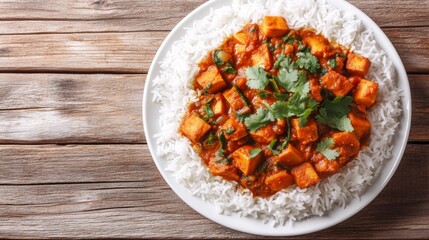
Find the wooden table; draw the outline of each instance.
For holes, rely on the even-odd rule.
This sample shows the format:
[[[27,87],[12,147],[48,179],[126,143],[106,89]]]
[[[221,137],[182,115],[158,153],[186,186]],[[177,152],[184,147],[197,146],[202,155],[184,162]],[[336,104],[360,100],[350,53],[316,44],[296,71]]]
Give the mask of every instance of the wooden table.
[[[259,237],[233,231],[214,223],[195,212],[176,196],[159,174],[148,151],[142,127],[141,106],[143,89],[149,65],[162,41],[179,20],[205,1],[201,0],[76,0],[0,0],[0,196],[0,237],[15,238],[104,238],[108,237],[141,238],[255,238]],[[427,119],[429,110],[429,0],[352,0],[351,3],[361,9],[380,25],[396,47],[408,71],[413,100],[413,126],[405,155],[394,177],[378,197],[357,215],[332,228],[316,233],[298,237],[307,239],[322,238],[429,238],[429,128]]]

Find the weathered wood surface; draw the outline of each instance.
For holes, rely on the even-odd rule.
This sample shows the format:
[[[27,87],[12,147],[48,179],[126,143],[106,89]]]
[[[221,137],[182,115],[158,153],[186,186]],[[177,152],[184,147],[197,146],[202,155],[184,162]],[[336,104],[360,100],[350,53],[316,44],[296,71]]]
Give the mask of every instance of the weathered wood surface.
[[[170,30],[188,13],[206,1],[202,0],[165,1],[143,0],[12,0],[0,0],[0,164],[0,238],[194,238],[259,238],[254,236],[233,231],[214,223],[195,212],[178,198],[161,177],[152,160],[145,142],[141,117],[141,100],[147,71],[157,49]],[[337,238],[342,239],[427,239],[429,235],[429,163],[429,128],[426,123],[429,109],[429,2],[418,0],[368,1],[350,0],[380,26],[396,47],[409,74],[413,100],[413,122],[409,144],[402,162],[393,178],[379,196],[368,206],[356,215],[341,224],[317,233],[297,237],[303,239]]]
[[[0,37],[0,72],[94,72],[117,73],[147,73],[150,64],[157,50],[169,32],[127,32],[123,33],[90,33],[68,34],[42,34],[20,35],[4,35]],[[429,44],[429,26],[416,28],[389,28],[384,30],[387,35],[393,43],[401,57],[408,72],[427,72],[427,62],[429,62],[429,52],[426,48]]]
[[[10,145],[0,147],[4,161],[0,170],[0,235],[6,237],[74,237],[78,238],[119,237],[134,237],[157,238],[168,236],[178,238],[245,238],[256,237],[226,229],[197,214],[177,197],[169,188],[156,169],[145,145],[93,145],[57,146],[53,145],[35,146]],[[378,198],[354,217],[334,227],[321,232],[300,237],[298,238],[312,239],[328,237],[359,239],[388,237],[389,239],[424,238],[428,236],[427,217],[429,213],[429,186],[428,165],[429,149],[425,144],[410,144],[397,172]]]

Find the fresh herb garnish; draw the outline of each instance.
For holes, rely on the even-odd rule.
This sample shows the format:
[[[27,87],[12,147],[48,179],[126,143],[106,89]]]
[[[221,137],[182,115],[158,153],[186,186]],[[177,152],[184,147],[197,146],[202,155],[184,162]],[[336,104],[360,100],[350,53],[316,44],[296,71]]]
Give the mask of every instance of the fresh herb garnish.
[[[207,84],[206,85],[203,89],[203,94],[206,95],[208,94],[208,90],[212,87],[212,83],[210,82]]]
[[[276,154],[276,150],[275,150],[277,143],[277,139],[275,139],[271,141],[268,147],[274,154]]]
[[[234,84],[233,86],[237,92],[240,96],[243,101],[245,102],[246,106],[250,107],[250,103],[249,101],[238,86]]]
[[[334,140],[331,138],[327,137],[322,141],[317,144],[317,151],[324,155],[327,159],[331,161],[337,158],[341,154],[335,150],[331,149],[331,148],[334,144]]]
[[[274,96],[277,100],[283,101],[287,101],[289,98],[289,96],[287,94],[275,93]]]
[[[224,135],[223,131],[221,131],[218,136],[218,138],[220,141],[221,145],[221,149],[226,149],[227,145],[226,139]]]
[[[230,158],[223,158],[218,160],[217,159],[216,163],[221,164],[221,163],[228,164],[232,163],[232,159]]]
[[[316,120],[322,123],[342,131],[351,132],[354,130],[351,124],[350,119],[346,116],[350,111],[350,106],[354,99],[350,96],[346,96],[344,97],[337,97],[331,101],[327,99],[323,102],[322,106],[319,111],[319,115],[316,116]]]
[[[303,44],[301,43],[303,42],[299,42],[298,50],[303,53],[306,53],[310,51],[308,50],[310,50],[308,46],[306,46]]]
[[[318,102],[313,99],[310,99],[308,102],[308,106],[300,116],[300,124],[299,122],[300,127],[303,127],[307,125],[307,119],[310,115],[318,106]]]
[[[246,118],[244,122],[247,128],[251,131],[256,131],[260,128],[275,120],[273,115],[268,109],[264,109],[260,108],[256,111],[256,113]]]
[[[257,93],[259,97],[263,98],[264,99],[268,97],[270,93],[265,91],[258,91]]]
[[[213,100],[209,101],[205,104],[204,109],[204,111],[208,118],[210,118],[214,116],[214,113],[210,105],[211,105],[212,101]]]
[[[298,80],[298,71],[296,70],[289,70],[285,68],[281,68],[278,75],[279,85],[286,89],[288,92],[296,92],[294,91],[293,91],[294,83],[294,82]]]
[[[279,54],[278,53],[276,62],[275,62],[273,67],[276,69],[282,68],[291,69],[295,66],[294,65],[290,57],[289,56],[287,57],[283,54]]]
[[[236,70],[230,61],[226,63],[225,67],[222,68],[222,70],[224,73],[231,74],[236,74]]]
[[[287,44],[291,44],[295,42],[296,40],[297,39],[293,36],[287,35],[284,37],[283,38],[283,42]]]
[[[257,156],[262,150],[261,148],[255,148],[251,150],[250,151],[250,158],[253,158]]]
[[[267,71],[266,73],[262,67],[256,66],[252,67],[249,67],[246,71],[246,75],[248,79],[246,83],[246,84],[249,88],[254,89],[264,90],[268,84],[269,83]]]
[[[343,58],[346,58],[346,55],[341,53],[337,53],[336,56]]]
[[[212,146],[217,140],[217,139],[214,133],[212,132],[210,132],[209,136],[207,138],[206,143],[208,146]]]
[[[332,68],[336,68],[337,66],[337,61],[334,59],[330,59],[328,62],[329,66]]]
[[[301,68],[303,68],[307,70],[311,73],[314,74],[320,71],[320,65],[317,58],[309,52],[301,52],[296,55],[300,58],[298,58],[295,63]]]
[[[219,58],[218,54],[223,51],[221,50],[216,50],[213,54],[213,59],[214,63],[218,66],[220,66],[224,65],[224,61],[220,58]]]
[[[236,131],[237,130],[233,128],[229,128],[225,130],[225,134],[228,135],[230,135]]]

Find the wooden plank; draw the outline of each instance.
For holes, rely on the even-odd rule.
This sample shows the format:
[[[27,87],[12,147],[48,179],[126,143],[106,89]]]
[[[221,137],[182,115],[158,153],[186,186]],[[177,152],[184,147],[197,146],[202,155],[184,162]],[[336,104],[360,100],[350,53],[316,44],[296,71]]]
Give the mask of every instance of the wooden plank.
[[[103,1],[99,0],[87,1],[82,0],[65,2],[52,0],[44,1],[42,5],[38,0],[23,1],[25,0],[9,1],[2,0],[0,4],[0,34],[64,33],[89,32],[124,31],[139,31],[170,30],[184,17],[193,10],[206,1],[202,0],[179,1],[167,0],[163,1],[147,0],[142,1],[134,0],[127,1],[117,0]],[[363,1],[359,0],[351,0],[350,2],[371,17],[376,23],[382,27],[428,26],[429,12],[429,5],[425,1],[413,0],[394,0],[387,3],[382,0]]]
[[[146,76],[142,75],[94,74],[90,75],[80,74],[0,74],[0,143],[59,143],[122,142],[133,143],[144,142],[143,128],[141,115],[143,90]]]
[[[0,235],[4,237],[19,238],[90,238],[123,237],[160,238],[164,237],[185,238],[191,237],[224,239],[228,238],[258,238],[230,230],[212,222],[196,213],[178,198],[162,179],[147,153],[147,147],[143,145],[51,146],[16,146],[1,146],[2,158],[0,193],[0,222]],[[423,144],[410,144],[397,171],[385,189],[371,204],[356,215],[342,223],[329,229],[313,234],[297,237],[301,239],[318,239],[334,235],[339,239],[376,239],[380,238],[395,239],[409,238],[424,239],[429,232],[427,217],[429,213],[429,185],[428,176],[429,166],[426,161],[429,156],[429,148]],[[46,183],[42,185],[3,185],[8,182],[15,184]],[[51,184],[53,179],[67,184]],[[20,168],[21,174],[12,173]]]
[[[144,143],[145,139],[142,128],[141,105],[144,82],[146,75],[88,74],[0,74],[0,143],[30,143],[34,144],[47,143]],[[426,116],[429,112],[429,75],[409,75],[413,99],[413,115],[410,141],[429,142],[429,129],[426,123]]]
[[[151,62],[162,41],[166,36],[168,32],[130,32],[128,33],[95,33],[73,34],[46,34],[24,35],[8,35],[0,36],[0,72],[85,72],[144,73],[148,71]],[[399,28],[385,29],[386,33],[397,49],[407,70],[413,72],[429,72],[427,64],[429,60],[429,52],[424,50],[429,48],[429,26],[420,28]]]
[[[140,32],[138,33],[110,33],[88,34],[68,34],[6,35],[0,37],[0,71],[7,72],[19,72],[23,71],[36,72],[97,72],[120,73],[142,73],[147,72],[153,57],[162,41],[166,37],[166,32]]]

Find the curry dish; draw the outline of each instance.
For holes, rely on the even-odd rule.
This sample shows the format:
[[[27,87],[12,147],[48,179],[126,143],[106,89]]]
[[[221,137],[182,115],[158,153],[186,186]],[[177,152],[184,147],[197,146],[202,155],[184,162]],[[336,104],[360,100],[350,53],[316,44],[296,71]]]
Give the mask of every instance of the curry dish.
[[[213,175],[218,175],[229,181],[236,181],[244,188],[248,189],[256,196],[267,197],[293,184],[301,188],[306,188],[316,184],[323,178],[339,172],[340,168],[355,158],[370,136],[371,123],[367,118],[367,110],[373,106],[377,98],[378,84],[365,78],[372,63],[368,59],[328,40],[323,36],[310,29],[290,29],[284,17],[265,16],[261,24],[248,24],[240,31],[225,39],[221,46],[209,53],[199,64],[199,71],[195,78],[194,88],[198,93],[196,101],[190,104],[178,131],[188,138]]]

